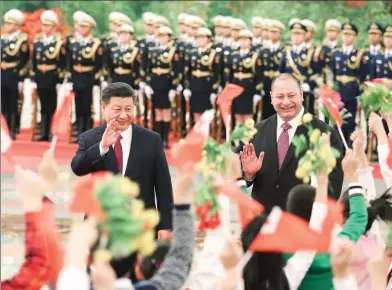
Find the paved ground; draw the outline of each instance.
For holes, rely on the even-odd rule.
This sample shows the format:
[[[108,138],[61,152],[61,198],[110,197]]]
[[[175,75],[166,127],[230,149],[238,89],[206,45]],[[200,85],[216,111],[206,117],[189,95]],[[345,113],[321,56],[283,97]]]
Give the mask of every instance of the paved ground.
[[[8,174],[1,176],[1,212],[2,216],[1,225],[1,278],[4,279],[9,277],[16,273],[23,259],[24,251],[24,227],[23,212],[19,200],[19,196],[15,189],[15,183],[13,175]],[[56,193],[55,198],[57,203],[56,218],[63,232],[65,237],[70,225],[70,216],[67,212],[66,207],[69,201],[70,197],[69,191],[72,181],[75,177],[71,175],[70,180],[62,182],[61,187],[61,193]],[[381,181],[376,181],[377,189],[380,194],[386,188]],[[176,179],[176,171],[171,169],[173,181]],[[65,167],[61,168],[62,172],[69,172],[69,168]],[[236,221],[233,220],[233,231],[236,227]],[[385,228],[382,233],[385,234]]]

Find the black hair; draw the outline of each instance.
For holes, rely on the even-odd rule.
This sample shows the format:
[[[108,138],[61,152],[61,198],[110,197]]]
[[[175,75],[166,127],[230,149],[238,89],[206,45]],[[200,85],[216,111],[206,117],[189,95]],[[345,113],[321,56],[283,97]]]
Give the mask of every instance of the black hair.
[[[122,98],[131,97],[135,103],[135,101],[136,101],[134,89],[129,85],[126,83],[121,82],[117,82],[115,83],[111,83],[106,86],[102,91],[102,100],[105,104],[109,103],[111,98],[114,97],[124,97]]]
[[[290,78],[295,81],[298,86],[298,88],[301,88],[301,82],[295,75],[288,73],[281,73],[273,78],[271,84],[271,90],[272,90],[274,83],[278,80],[282,78],[284,79],[289,78]]]
[[[282,253],[266,252],[254,252],[252,257],[244,268],[243,275],[245,290],[252,290],[256,289],[261,290],[288,290],[289,288],[288,282],[283,270],[285,263]],[[255,238],[259,233],[261,228],[267,220],[267,216],[264,214],[257,216],[246,226],[241,235],[241,239],[244,251],[246,252]]]
[[[392,199],[391,188],[387,189],[379,198],[372,200],[367,208],[368,216],[368,220],[366,228],[364,233],[366,234],[371,228],[375,219],[379,219],[385,222],[392,222]],[[342,195],[340,200],[344,206],[343,215],[346,219],[349,217],[350,213],[349,199],[348,190],[346,190]]]
[[[157,247],[153,254],[142,258],[142,262],[140,266],[141,271],[143,274],[145,280],[148,280],[153,277],[154,274],[158,271],[162,264],[170,248],[170,244],[165,242],[157,242]]]
[[[300,184],[293,187],[289,192],[287,200],[286,207],[287,212],[295,215],[307,221],[310,221],[311,214],[313,205],[315,198],[316,192],[316,188],[310,185],[306,184]]]

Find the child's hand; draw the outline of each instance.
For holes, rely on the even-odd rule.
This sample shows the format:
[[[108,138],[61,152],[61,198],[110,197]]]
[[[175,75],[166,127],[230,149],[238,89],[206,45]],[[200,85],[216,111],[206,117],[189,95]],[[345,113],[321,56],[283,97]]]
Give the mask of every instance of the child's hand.
[[[192,187],[193,183],[193,171],[191,170],[184,170],[181,172],[179,172],[179,177],[178,175],[177,181],[174,187],[173,197],[174,201],[174,204],[191,204],[192,202],[192,194],[190,191]]]
[[[366,148],[366,135],[364,131],[360,130],[355,130],[352,134],[350,138],[353,142],[353,148],[354,152],[357,156],[360,154],[364,153],[364,151]]]
[[[26,170],[22,169],[18,164],[15,168],[15,177],[17,185],[17,189],[20,194],[25,212],[34,212],[42,210],[42,201],[44,196],[47,191],[46,184],[38,174],[30,170]]]
[[[344,159],[342,161],[342,167],[344,174],[344,176],[348,179],[349,183],[358,182],[358,174],[357,176],[358,163],[357,159],[354,156],[352,149],[347,149],[346,152]]]
[[[341,279],[347,277],[350,273],[350,265],[353,259],[354,253],[354,243],[347,239],[339,239],[336,251],[331,252],[331,264],[334,275],[336,278]]]
[[[385,131],[382,121],[382,118],[377,114],[373,112],[370,115],[368,123],[369,129],[375,133],[377,137],[381,136],[379,135],[386,132]]]
[[[54,157],[54,155],[53,151],[49,149],[45,152],[41,162],[38,169],[40,177],[45,181],[48,187],[48,192],[54,192],[57,181],[58,171],[58,166]]]
[[[220,254],[220,259],[222,263],[222,264],[226,270],[233,268],[239,263],[244,253],[239,241],[234,239],[231,239],[227,240]]]
[[[91,275],[91,279],[93,286],[94,289],[99,290],[112,290],[116,277],[115,273],[111,266],[106,262],[99,261],[101,262],[94,263],[94,268],[92,271]]]

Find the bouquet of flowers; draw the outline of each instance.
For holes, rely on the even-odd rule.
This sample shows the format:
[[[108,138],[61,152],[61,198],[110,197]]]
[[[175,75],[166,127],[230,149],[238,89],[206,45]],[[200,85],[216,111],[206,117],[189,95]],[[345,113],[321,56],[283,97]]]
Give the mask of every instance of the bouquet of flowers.
[[[331,122],[332,126],[336,125],[336,124],[341,126],[340,122],[345,124],[344,120],[352,115],[345,109],[340,95],[337,91],[330,88],[327,84],[323,84],[320,88],[320,101],[323,106],[321,107],[322,112],[327,119]]]
[[[241,141],[244,143],[249,143],[249,142],[257,132],[257,130],[255,127],[255,121],[250,118],[245,121],[245,124],[241,124],[236,126],[233,131],[230,137],[230,141],[233,142],[237,141]]]
[[[360,101],[363,108],[367,116],[373,111],[377,111],[381,110],[386,113],[392,112],[392,91],[386,86],[378,79],[376,79],[370,82],[365,82],[365,86],[363,92],[360,97]]]
[[[307,113],[303,117],[303,125],[307,127],[307,132],[308,138],[304,135],[294,136],[292,141],[295,147],[295,156],[298,157],[303,154],[299,161],[297,170],[295,174],[297,178],[303,180],[304,183],[310,183],[310,173],[313,172],[317,174],[324,172],[330,173],[336,165],[336,159],[340,157],[340,152],[330,145],[330,138],[329,134],[323,133],[317,128],[313,128],[311,124],[312,115]]]

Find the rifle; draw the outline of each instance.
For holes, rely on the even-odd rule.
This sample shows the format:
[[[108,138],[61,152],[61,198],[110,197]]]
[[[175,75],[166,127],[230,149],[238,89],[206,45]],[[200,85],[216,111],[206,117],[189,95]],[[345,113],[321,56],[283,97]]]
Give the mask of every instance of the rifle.
[[[260,100],[257,104],[257,110],[256,123],[259,123],[261,121],[262,113],[263,106],[262,104],[262,100]]]
[[[32,91],[32,104],[33,108],[31,126],[32,129],[31,134],[31,140],[34,140],[36,132],[37,126],[38,105],[38,98],[37,89],[34,88]]]
[[[178,110],[177,103],[177,99],[178,95],[177,93],[174,99],[171,103],[171,114],[172,116],[171,129],[175,138],[176,137],[178,136],[177,126],[178,128],[178,118],[177,120],[178,115],[177,108]]]
[[[144,126],[144,116],[145,110],[144,101],[144,95],[142,90],[139,90],[137,93],[138,100],[136,108],[137,124],[140,126]]]
[[[186,114],[185,118],[186,124],[186,128],[187,132],[189,132],[191,128],[191,115],[190,117],[191,111],[190,100],[186,100]]]
[[[179,135],[182,139],[185,135],[182,130],[185,121],[182,110],[183,100],[183,98],[180,92],[178,95],[178,115],[179,123],[178,127],[179,133]]]

